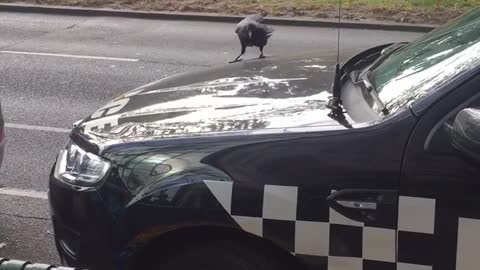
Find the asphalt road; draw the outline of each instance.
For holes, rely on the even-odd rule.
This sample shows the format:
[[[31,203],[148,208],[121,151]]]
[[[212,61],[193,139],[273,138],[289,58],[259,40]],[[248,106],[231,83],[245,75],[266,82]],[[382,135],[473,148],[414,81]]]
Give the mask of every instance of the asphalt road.
[[[236,57],[240,49],[233,24],[183,21],[161,21],[119,18],[83,17],[7,13],[1,12],[0,17],[0,98],[7,124],[8,141],[5,161],[0,173],[0,257],[5,257],[52,263],[59,263],[54,247],[46,197],[48,176],[57,152],[66,143],[68,130],[73,122],[84,117],[111,99],[125,91],[169,75],[225,64]],[[265,53],[269,57],[300,53],[304,51],[319,50],[319,54],[335,53],[336,30],[328,28],[286,27],[277,26]],[[421,35],[414,33],[342,29],[342,60],[368,47],[390,42],[409,41]],[[257,49],[248,49],[245,58],[258,57]]]

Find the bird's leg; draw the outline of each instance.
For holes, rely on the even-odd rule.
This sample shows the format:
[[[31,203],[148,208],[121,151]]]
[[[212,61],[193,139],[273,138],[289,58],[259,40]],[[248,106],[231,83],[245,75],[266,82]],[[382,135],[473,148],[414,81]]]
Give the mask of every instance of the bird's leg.
[[[246,50],[246,46],[242,44],[242,47],[240,55],[238,56],[237,57],[235,60],[228,62],[230,63],[234,63],[242,60],[240,59],[244,54]]]
[[[261,55],[260,53],[259,59],[264,58],[265,58],[264,54],[263,53],[263,46],[259,47],[260,49]]]

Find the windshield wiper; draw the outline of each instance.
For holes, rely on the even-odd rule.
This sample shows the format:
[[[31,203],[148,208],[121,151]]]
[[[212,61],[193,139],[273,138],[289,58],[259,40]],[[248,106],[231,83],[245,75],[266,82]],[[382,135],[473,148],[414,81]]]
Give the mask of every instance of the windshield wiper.
[[[368,69],[369,70],[373,70],[381,64],[389,57],[393,54],[397,52],[404,47],[410,43],[408,42],[399,42],[394,44],[393,44],[383,50],[381,55],[374,61]]]
[[[332,86],[332,96],[330,96],[326,107],[331,110],[329,114],[330,118],[340,118],[344,117],[341,97],[342,79],[342,72],[338,61],[335,68],[334,82]],[[399,50],[409,44],[408,42],[400,42],[391,45],[384,49],[382,54],[376,59],[364,74],[370,73],[368,71],[372,70],[382,63],[386,59],[391,55]],[[367,75],[363,75],[361,81],[374,101],[381,107],[381,111],[386,115],[389,113],[382,101],[379,99],[378,94],[369,80]],[[359,84],[358,78],[360,75],[360,71],[353,71],[348,73],[349,79],[355,84]]]
[[[388,115],[389,114],[389,110],[387,109],[385,104],[383,103],[379,97],[378,93],[373,85],[370,81],[368,76],[370,72],[366,72],[361,76],[361,81],[367,92],[371,96],[372,100],[376,103],[379,108],[379,112],[380,110],[384,115]]]

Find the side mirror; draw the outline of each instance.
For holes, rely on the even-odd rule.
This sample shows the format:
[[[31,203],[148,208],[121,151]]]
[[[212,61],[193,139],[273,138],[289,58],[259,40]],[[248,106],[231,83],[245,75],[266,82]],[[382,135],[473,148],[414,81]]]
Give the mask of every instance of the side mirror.
[[[480,110],[472,108],[467,108],[460,111],[457,115],[452,125],[447,125],[447,129],[449,136],[450,141],[453,147],[468,157],[480,162]]]

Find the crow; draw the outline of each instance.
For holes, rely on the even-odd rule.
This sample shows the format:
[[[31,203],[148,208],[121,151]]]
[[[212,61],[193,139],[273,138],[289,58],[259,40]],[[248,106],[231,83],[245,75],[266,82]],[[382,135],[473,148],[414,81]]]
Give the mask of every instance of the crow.
[[[229,63],[237,62],[242,60],[240,58],[244,55],[247,46],[250,47],[254,46],[259,47],[261,53],[259,58],[264,58],[263,51],[264,46],[266,45],[268,40],[271,36],[274,30],[261,22],[263,22],[263,17],[258,15],[250,15],[246,17],[246,18],[239,22],[235,31],[239,38],[241,45],[241,52],[239,56],[234,60]]]

